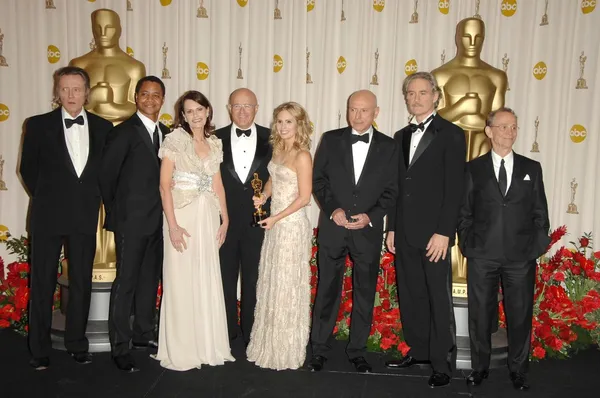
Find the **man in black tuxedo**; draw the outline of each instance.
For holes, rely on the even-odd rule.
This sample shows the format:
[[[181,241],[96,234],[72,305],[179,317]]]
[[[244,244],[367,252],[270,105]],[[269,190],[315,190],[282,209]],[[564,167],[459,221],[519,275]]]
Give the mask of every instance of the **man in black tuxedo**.
[[[62,106],[51,112],[30,118],[26,123],[20,168],[21,176],[31,196],[31,207],[29,230],[32,236],[31,259],[31,286],[29,308],[29,346],[32,356],[31,365],[38,370],[48,368],[51,345],[50,335],[53,296],[61,247],[65,244],[65,255],[69,263],[69,302],[66,318],[64,346],[77,362],[83,364],[91,362],[91,357],[88,352],[89,343],[85,335],[91,296],[92,271],[96,245],[96,233],[100,204],[100,192],[98,184],[98,171],[102,152],[111,123],[83,109],[90,90],[89,76],[84,70],[76,67],[62,67],[54,73],[54,100]]]
[[[387,246],[392,253],[397,253],[396,259],[397,281],[401,319],[405,338],[410,350],[404,358],[385,362],[389,368],[403,368],[422,363],[432,363],[433,373],[428,382],[431,387],[445,386],[450,382],[456,355],[455,338],[455,327],[451,291],[451,266],[449,249],[453,246],[459,207],[461,202],[466,148],[464,132],[458,127],[436,114],[440,91],[434,76],[427,72],[418,72],[407,77],[403,84],[403,92],[409,113],[413,116],[412,123],[395,134],[395,139],[402,148],[399,165],[399,195],[396,208],[389,212]]]
[[[138,81],[135,92],[137,112],[117,126],[109,133],[100,171],[100,186],[106,211],[105,229],[114,232],[117,259],[116,276],[112,286],[109,313],[109,335],[113,359],[119,369],[130,372],[138,370],[128,348],[131,341],[134,348],[157,348],[155,329],[155,310],[157,290],[163,261],[162,205],[159,190],[160,162],[158,156],[159,147],[168,129],[157,120],[164,101],[165,89],[163,82],[155,76],[146,76]],[[134,317],[132,330],[130,319],[132,312]]]
[[[232,342],[238,335],[237,290],[237,281],[241,271],[241,309],[240,320],[241,332],[245,345],[249,343],[254,317],[260,253],[264,236],[264,229],[252,226],[254,207],[253,198],[254,192],[250,184],[255,172],[265,185],[269,177],[267,166],[271,158],[271,147],[269,143],[270,130],[254,123],[258,107],[257,97],[250,89],[240,88],[230,94],[228,107],[232,123],[216,131],[216,136],[223,141],[223,161],[221,165],[221,173],[226,194],[228,212],[230,221],[226,239],[220,250],[220,261],[229,337]],[[268,206],[262,206],[268,211]]]
[[[550,241],[548,234],[549,224],[547,203],[544,189],[541,165],[537,162],[513,152],[512,148],[518,133],[517,117],[511,108],[502,108],[491,113],[487,120],[485,133],[491,139],[492,151],[468,163],[465,180],[465,198],[460,211],[458,228],[459,240],[462,252],[468,260],[468,301],[472,372],[467,379],[467,384],[478,385],[489,375],[492,319],[496,314],[499,280],[502,282],[509,345],[507,362],[513,386],[519,390],[527,390],[529,386],[526,379],[528,367],[532,321],[536,259],[545,252]]]
[[[327,132],[323,136],[315,156],[313,180],[313,192],[321,209],[318,240],[319,246],[318,259],[319,279],[313,314],[311,341],[313,354],[308,367],[313,371],[321,370],[331,350],[332,336],[339,308],[345,259],[349,253],[354,263],[353,274],[353,302],[350,339],[346,352],[358,372],[371,372],[371,367],[365,359],[366,343],[370,332],[379,266],[383,231],[383,218],[394,205],[397,195],[397,173],[398,151],[396,143],[389,137],[377,131],[372,125],[379,112],[376,96],[371,91],[363,90],[352,94],[348,101],[347,115],[350,126]]]

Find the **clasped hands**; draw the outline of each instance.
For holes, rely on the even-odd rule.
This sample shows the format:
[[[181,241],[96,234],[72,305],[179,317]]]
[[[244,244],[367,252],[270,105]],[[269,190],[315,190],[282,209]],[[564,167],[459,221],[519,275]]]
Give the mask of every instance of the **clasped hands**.
[[[184,227],[177,226],[173,228],[169,228],[169,236],[171,243],[176,250],[181,253],[188,248],[184,236],[191,237],[191,236]],[[221,224],[217,231],[216,238],[219,249],[226,239],[226,235],[228,226],[227,224]]]
[[[369,216],[365,213],[361,213],[354,215],[350,216],[351,221],[347,220],[346,214],[344,210],[338,207],[332,214],[331,218],[337,226],[343,227],[350,230],[358,230],[363,228],[371,223]]]
[[[447,255],[449,242],[449,237],[443,235],[437,234],[433,234],[428,243],[426,247],[427,252],[426,255],[430,262],[438,262],[440,258],[445,260]],[[388,231],[386,239],[386,245],[388,249],[391,253],[396,254],[395,241],[395,231]]]

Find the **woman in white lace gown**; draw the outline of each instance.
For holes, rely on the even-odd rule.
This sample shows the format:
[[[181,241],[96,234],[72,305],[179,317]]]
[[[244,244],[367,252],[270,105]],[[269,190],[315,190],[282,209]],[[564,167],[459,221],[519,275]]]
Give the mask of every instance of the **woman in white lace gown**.
[[[304,364],[310,326],[310,270],[309,266],[311,230],[306,211],[312,192],[312,159],[309,151],[311,127],[307,112],[297,103],[289,102],[281,105],[274,110],[270,137],[273,148],[273,157],[268,166],[270,176],[260,197],[255,197],[255,205],[262,204],[271,196],[271,215],[261,223],[266,230],[260,258],[255,318],[247,351],[248,360],[261,367],[279,370],[298,368]]]
[[[198,91],[189,91],[177,100],[175,107],[175,129],[167,135],[159,151],[159,155],[162,159],[161,167],[160,188],[165,218],[163,233],[165,242],[163,276],[163,294],[160,315],[158,352],[155,358],[166,368],[181,371],[198,368],[203,364],[218,365],[234,360],[230,353],[219,260],[219,247],[224,242],[228,225],[228,219],[224,190],[219,169],[223,157],[221,141],[212,135],[211,117],[213,110],[207,98]]]

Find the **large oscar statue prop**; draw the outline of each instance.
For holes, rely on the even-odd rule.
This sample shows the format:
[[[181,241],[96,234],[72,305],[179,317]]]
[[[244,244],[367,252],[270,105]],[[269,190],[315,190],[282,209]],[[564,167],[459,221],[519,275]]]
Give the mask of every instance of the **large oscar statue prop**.
[[[467,146],[467,162],[488,152],[491,148],[490,143],[484,131],[487,115],[492,111],[504,106],[508,82],[506,73],[482,61],[480,57],[485,35],[485,26],[483,20],[476,18],[468,18],[459,22],[456,29],[456,38],[457,52],[455,57],[447,63],[432,71],[442,91],[438,111],[441,116],[459,126],[465,131]],[[451,251],[454,310],[456,319],[458,352],[457,368],[470,368],[467,297],[467,263],[456,244]],[[502,365],[506,359],[506,336],[504,330],[494,333],[491,366]]]
[[[137,81],[146,75],[145,65],[130,56],[119,47],[119,39],[121,35],[121,25],[119,15],[114,11],[107,9],[98,9],[91,14],[91,23],[95,46],[91,51],[70,61],[69,65],[80,67],[89,74],[91,88],[86,109],[112,122],[116,125],[131,116],[136,110],[134,95]],[[90,343],[90,352],[110,351],[107,322],[111,285],[116,273],[116,257],[113,233],[102,229],[105,216],[104,208],[101,206],[96,241],[97,245],[93,268],[93,283],[88,325],[86,333]],[[68,262],[64,261],[62,267],[62,275],[59,281],[61,288],[61,310],[55,312],[52,327],[52,337],[55,348],[64,349],[62,340],[64,329],[64,315],[68,300]]]

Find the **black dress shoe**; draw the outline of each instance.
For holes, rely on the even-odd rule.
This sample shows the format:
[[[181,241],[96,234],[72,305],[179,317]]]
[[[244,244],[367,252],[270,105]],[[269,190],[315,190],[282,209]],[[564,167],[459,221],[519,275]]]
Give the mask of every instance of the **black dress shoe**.
[[[327,360],[328,359],[320,355],[313,355],[308,365],[308,369],[314,372],[319,371],[322,369],[324,364]]]
[[[414,365],[430,364],[430,361],[426,360],[418,360],[411,356],[406,356],[402,358],[397,360],[390,360],[385,362],[386,367],[393,369],[403,368],[407,368]]]
[[[372,369],[371,365],[367,362],[365,358],[361,356],[362,357],[358,357],[350,359],[350,361],[354,366],[358,373],[371,373]]]
[[[118,369],[131,373],[139,371],[139,369],[135,367],[135,363],[131,354],[128,353],[126,354],[113,357],[113,361],[114,361]]]
[[[483,380],[483,379],[487,379],[489,375],[489,370],[479,371],[477,371],[473,370],[466,379],[466,383],[469,385],[477,386],[481,384]]]
[[[530,387],[528,383],[524,374],[517,372],[510,372],[510,379],[513,383],[513,387],[517,390],[522,390],[524,391],[529,390]]]
[[[430,377],[428,383],[429,386],[433,388],[437,387],[441,387],[445,386],[449,384],[451,380],[450,376],[446,374],[440,372],[434,371],[432,375]]]
[[[158,347],[158,343],[154,340],[150,340],[146,342],[133,342],[132,340],[132,347],[135,349],[148,349],[146,348],[157,349]]]
[[[88,364],[92,362],[92,358],[89,352],[85,351],[87,352],[82,352],[72,353],[74,352],[68,353],[72,356],[76,363],[81,364]]]
[[[44,357],[40,358],[32,358],[29,362],[30,366],[34,368],[36,369],[34,370],[44,370],[48,368],[50,364],[49,358],[47,357]]]

